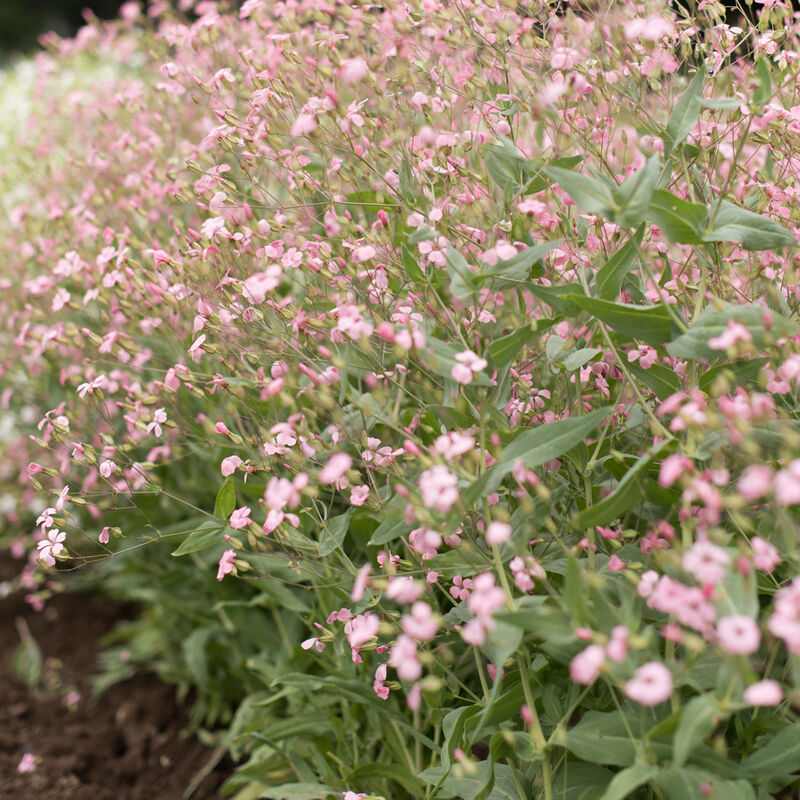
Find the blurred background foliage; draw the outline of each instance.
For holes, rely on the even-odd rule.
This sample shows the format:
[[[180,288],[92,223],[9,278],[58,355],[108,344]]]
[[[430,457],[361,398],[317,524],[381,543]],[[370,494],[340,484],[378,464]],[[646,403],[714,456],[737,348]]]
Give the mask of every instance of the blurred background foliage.
[[[84,14],[86,10],[102,19],[111,19],[115,17],[124,0],[34,0],[0,0],[0,59],[6,60],[11,57],[28,52],[36,46],[38,36],[49,31],[54,31],[63,37],[73,35],[86,21]]]

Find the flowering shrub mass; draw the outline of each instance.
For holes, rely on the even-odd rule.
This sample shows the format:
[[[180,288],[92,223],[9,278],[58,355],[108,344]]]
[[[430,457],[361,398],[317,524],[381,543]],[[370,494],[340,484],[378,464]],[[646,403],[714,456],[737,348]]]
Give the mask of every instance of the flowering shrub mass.
[[[181,7],[125,5],[118,23],[84,28],[72,42],[52,37],[36,60],[29,115],[3,168],[0,370],[2,511],[11,553],[27,559],[18,579],[37,608],[76,571],[86,580],[141,604],[144,616],[122,628],[106,659],[106,684],[144,665],[197,694],[193,718],[242,765],[226,784],[235,798],[465,798],[471,800],[790,797],[800,782],[800,655],[798,230],[800,22],[780,1],[760,5],[757,25],[728,26],[717,3],[700,3],[694,17],[651,2],[580,5],[426,0],[384,3],[248,0],[234,11],[206,0]],[[97,77],[63,91],[64,74],[82,69]]]

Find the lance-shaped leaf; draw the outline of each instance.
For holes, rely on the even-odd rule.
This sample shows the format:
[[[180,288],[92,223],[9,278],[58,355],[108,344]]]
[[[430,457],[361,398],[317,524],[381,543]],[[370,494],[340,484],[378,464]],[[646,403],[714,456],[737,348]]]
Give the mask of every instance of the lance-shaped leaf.
[[[622,227],[631,228],[639,225],[645,217],[654,190],[658,180],[660,167],[658,155],[654,155],[648,161],[645,166],[638,170],[612,191],[616,204],[620,209],[615,215],[615,221]]]
[[[625,800],[634,790],[650,781],[659,771],[659,767],[649,764],[639,763],[631,766],[617,773],[614,777],[601,796],[599,800]]]
[[[725,351],[711,348],[708,344],[709,340],[720,335],[726,328],[729,321],[735,321],[745,326],[749,332],[756,347],[763,348],[771,340],[797,334],[797,324],[771,310],[752,304],[737,306],[727,304],[721,308],[707,307],[687,331],[667,345],[667,351],[674,357],[685,359],[702,359],[725,358]],[[769,314],[770,323],[768,329],[765,323],[765,314]]]
[[[586,296],[583,287],[576,283],[542,286],[530,283],[526,286],[534,295],[549,305],[557,312],[566,316],[576,316],[581,313],[581,309],[574,301],[575,297]]]
[[[773,220],[767,217],[748,210],[722,199],[716,213],[712,214],[711,227],[704,235],[703,240],[707,242],[737,242],[748,250],[763,250],[797,246],[797,240],[793,234]]]
[[[587,528],[605,524],[619,517],[642,499],[641,481],[653,460],[667,447],[673,444],[668,440],[660,443],[639,458],[619,482],[615,490],[596,504],[587,507],[577,514],[575,520],[576,528]]]
[[[603,407],[584,415],[537,426],[520,432],[504,449],[501,457],[488,471],[464,491],[462,496],[465,503],[470,504],[494,491],[504,476],[512,471],[516,461],[520,460],[527,468],[532,469],[560,456],[585,439],[610,412],[612,407]]]
[[[571,298],[573,302],[616,331],[633,339],[651,344],[668,343],[672,337],[671,330],[672,326],[669,314],[663,306],[643,306],[618,303],[584,296]]]
[[[588,213],[596,213],[613,220],[619,208],[612,192],[612,188],[602,181],[580,173],[558,167],[550,166],[545,171],[549,178],[560,186],[577,204],[584,211]]]
[[[689,244],[702,244],[703,227],[707,216],[707,209],[704,205],[691,203],[681,199],[666,190],[654,190],[646,214],[647,221],[657,225],[671,242]]]
[[[598,295],[602,299],[615,300],[618,295],[624,279],[631,267],[642,239],[644,226],[640,226],[630,239],[610,257],[608,261],[597,272],[595,282]]]
[[[463,255],[454,247],[448,246],[446,253],[446,264],[448,273],[450,280],[450,293],[459,298],[467,296],[476,291],[476,276],[470,269]]]
[[[511,258],[500,261],[490,269],[482,272],[474,277],[474,281],[479,284],[490,279],[506,279],[516,281],[521,281],[530,277],[530,269],[552,250],[561,244],[563,240],[559,239],[538,244],[521,251]],[[536,277],[540,277],[544,270],[540,270]]]
[[[701,106],[703,87],[706,75],[705,67],[701,67],[677,102],[669,118],[666,130],[668,148],[670,152],[685,139],[698,122]]]

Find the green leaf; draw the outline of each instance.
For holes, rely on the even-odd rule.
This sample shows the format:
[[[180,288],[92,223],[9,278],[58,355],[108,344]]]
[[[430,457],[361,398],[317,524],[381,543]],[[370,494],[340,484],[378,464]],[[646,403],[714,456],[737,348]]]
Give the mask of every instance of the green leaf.
[[[641,481],[653,459],[666,447],[670,445],[670,441],[663,441],[639,458],[631,469],[627,471],[613,492],[597,503],[587,507],[578,514],[575,519],[575,526],[579,528],[587,528],[605,524],[619,517],[642,499]]]
[[[619,209],[613,195],[611,187],[602,181],[590,177],[586,175],[558,167],[550,166],[544,170],[552,181],[557,182],[561,189],[569,195],[584,212],[600,214],[609,219],[613,219]]]
[[[498,621],[493,629],[489,631],[485,644],[480,647],[490,661],[500,668],[506,660],[516,652],[521,642],[524,631],[519,627],[507,622]]]
[[[409,279],[415,282],[419,282],[424,281],[424,272],[420,267],[417,258],[414,253],[408,245],[403,243],[401,249],[401,258],[403,266]]]
[[[564,600],[573,620],[580,623],[587,623],[587,607],[584,599],[585,585],[578,560],[570,555],[567,560],[567,565],[564,580]]]
[[[703,238],[704,242],[738,242],[747,250],[764,250],[798,246],[795,236],[788,230],[770,218],[748,210],[722,199],[716,213],[712,215],[712,229],[706,232]]]
[[[582,367],[603,351],[597,348],[581,348],[570,353],[564,358],[563,363],[564,368],[568,371],[573,371]]]
[[[755,67],[759,85],[753,94],[753,105],[758,106],[762,106],[768,102],[772,96],[772,84],[769,63],[766,58],[761,58],[756,62]]]
[[[388,518],[381,522],[373,533],[370,540],[370,544],[376,546],[386,544],[395,540],[410,532],[411,528],[404,520],[400,520]]]
[[[553,240],[529,247],[519,252],[511,258],[499,262],[491,269],[474,276],[475,283],[481,283],[486,280],[499,278],[516,281],[521,281],[528,278],[532,266],[538,262],[548,253],[560,245],[564,240]],[[539,274],[533,277],[539,277],[544,273],[542,269]]]
[[[705,205],[690,203],[665,190],[655,190],[652,195],[650,204],[647,210],[646,217],[647,221],[658,226],[670,242],[689,244],[699,244],[703,243],[702,234],[703,226],[708,215],[708,211]]]
[[[738,109],[743,102],[734,97],[726,97],[724,98],[702,99],[701,104],[702,107],[714,110],[729,110]]]
[[[755,358],[736,361],[729,361],[703,371],[698,384],[701,391],[708,393],[712,388],[717,379],[722,378],[730,379],[732,386],[738,386],[757,378],[761,370],[768,360],[764,358]]]
[[[307,782],[299,782],[297,783],[288,783],[266,789],[260,796],[262,798],[268,798],[271,800],[325,800],[331,795],[335,795],[342,794],[335,791],[331,788],[323,784]]]
[[[628,241],[616,251],[596,274],[595,283],[598,295],[602,299],[615,300],[619,294],[622,283],[632,265],[643,236],[644,226],[640,226]]]
[[[214,516],[224,519],[228,518],[235,508],[235,491],[232,476],[228,476],[217,494],[214,509]]]
[[[470,504],[495,490],[504,476],[512,470],[518,458],[527,468],[532,469],[560,456],[585,439],[594,429],[611,411],[612,407],[602,407],[582,416],[560,420],[521,431],[505,448],[500,459],[486,473],[463,492],[464,503]]]
[[[446,253],[446,261],[447,269],[450,280],[450,293],[459,298],[473,294],[476,290],[476,276],[470,269],[463,255],[455,248],[449,244]]]
[[[204,550],[218,544],[221,545],[226,542],[221,535],[226,526],[214,520],[209,520],[199,525],[197,529],[191,532],[176,550],[170,554],[174,556],[180,556]]]
[[[554,800],[600,800],[605,789],[614,777],[613,773],[607,769],[593,764],[584,763],[577,761],[568,761],[556,775],[553,780]]]
[[[581,309],[574,301],[575,297],[586,296],[583,287],[576,283],[562,284],[551,286],[543,286],[530,283],[526,286],[533,294],[549,305],[557,312],[566,316],[576,316],[581,313]]]
[[[512,362],[525,345],[539,335],[534,323],[520,328],[502,337],[493,340],[488,349],[489,357],[493,363],[498,369],[502,369]]]
[[[374,762],[361,765],[348,774],[346,785],[353,786],[358,786],[373,779],[383,779],[393,781],[399,785],[414,797],[422,797],[425,793],[424,784],[405,767],[400,765],[381,762]]]
[[[640,739],[633,739],[629,736],[625,722],[619,711],[605,712],[588,711],[583,717],[566,735],[566,747],[582,760],[594,763],[618,766],[628,766],[633,764],[637,757],[636,746]],[[668,757],[671,751],[670,744],[655,742],[650,744],[650,748],[660,757]]]
[[[721,710],[715,697],[711,694],[705,694],[693,698],[683,709],[678,727],[673,740],[673,766],[680,767],[684,765],[693,749],[707,738],[716,728],[719,723],[727,718],[729,714]]]
[[[398,171],[399,185],[399,189],[401,196],[406,203],[413,207],[416,203],[416,199],[414,189],[414,181],[409,159],[404,157]]]
[[[659,400],[664,400],[679,390],[681,385],[680,376],[672,369],[661,364],[654,363],[649,369],[644,369],[635,362],[627,364],[629,371],[654,392]]]
[[[651,344],[658,344],[668,342],[672,339],[672,322],[666,309],[662,305],[644,306],[619,303],[585,296],[572,298],[573,302],[616,331],[633,339]]]
[[[182,643],[182,651],[187,670],[192,679],[199,687],[203,688],[207,686],[209,675],[207,654],[209,642],[216,632],[214,628],[201,627],[195,629]]]
[[[621,209],[615,216],[615,222],[625,228],[632,228],[638,226],[644,219],[650,204],[651,197],[658,181],[660,169],[659,156],[653,155],[647,162],[645,166],[635,172],[620,185],[613,190],[616,203]]]
[[[753,787],[747,782],[722,780],[716,774],[691,767],[683,767],[679,769],[663,770],[652,778],[653,783],[663,792],[667,800],[708,800],[709,796],[704,790],[704,786],[709,785],[713,788],[709,800],[757,800]]]
[[[709,339],[719,336],[726,328],[729,321],[733,320],[742,324],[749,330],[756,348],[763,348],[772,340],[795,335],[797,331],[796,323],[768,309],[754,304],[738,305],[725,304],[720,309],[713,306],[706,307],[691,327],[684,333],[667,345],[667,350],[670,355],[684,359],[704,359],[725,358],[725,351],[712,349],[708,345]],[[764,316],[768,312],[771,318],[769,332],[764,323]]]
[[[762,780],[779,777],[795,771],[800,760],[800,723],[793,723],[786,727],[770,739],[768,743],[742,761],[743,767]]]
[[[444,777],[449,771],[441,766],[428,769],[419,774],[419,778],[429,784],[440,784],[440,788],[451,795],[457,796],[461,800],[477,800],[488,784],[492,786],[490,793],[485,796],[485,800],[519,800],[519,796],[510,766],[500,764],[492,764],[488,761],[481,761],[476,763],[474,771],[459,778],[452,776]]]
[[[11,665],[14,672],[24,683],[29,688],[36,688],[41,681],[43,674],[43,667],[44,661],[40,647],[31,633],[28,624],[22,617],[17,617],[16,622],[17,631],[20,637],[20,643],[14,650],[11,661]]]
[[[701,106],[703,87],[706,75],[705,67],[701,67],[695,75],[687,88],[678,100],[669,118],[666,130],[669,153],[682,142],[698,122]]]
[[[349,523],[352,512],[352,508],[345,512],[328,520],[324,530],[324,534],[320,543],[318,552],[321,557],[328,556],[335,550],[340,548],[349,528]]]
[[[625,800],[634,790],[650,781],[659,770],[658,767],[648,764],[639,763],[631,766],[617,773],[599,800]]]

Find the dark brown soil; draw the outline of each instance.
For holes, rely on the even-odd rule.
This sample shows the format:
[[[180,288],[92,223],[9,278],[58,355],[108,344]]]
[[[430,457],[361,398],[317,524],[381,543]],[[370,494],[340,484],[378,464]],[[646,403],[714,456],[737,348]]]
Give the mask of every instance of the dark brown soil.
[[[211,760],[213,752],[185,733],[186,714],[176,703],[173,689],[147,674],[111,687],[97,700],[90,699],[89,677],[97,671],[98,638],[110,630],[116,620],[129,617],[132,610],[94,596],[64,595],[51,599],[43,612],[34,612],[18,594],[0,600],[0,798],[18,800],[179,800]],[[42,652],[45,662],[44,679],[38,691],[30,692],[12,667],[12,657],[26,625]],[[204,778],[191,796],[192,800],[218,799],[217,789],[230,770],[230,764],[224,762]],[[18,766],[25,753],[31,753],[37,762],[33,773],[18,773]],[[68,690],[77,690],[83,698],[69,710],[63,699]],[[9,557],[0,553],[0,561]]]

